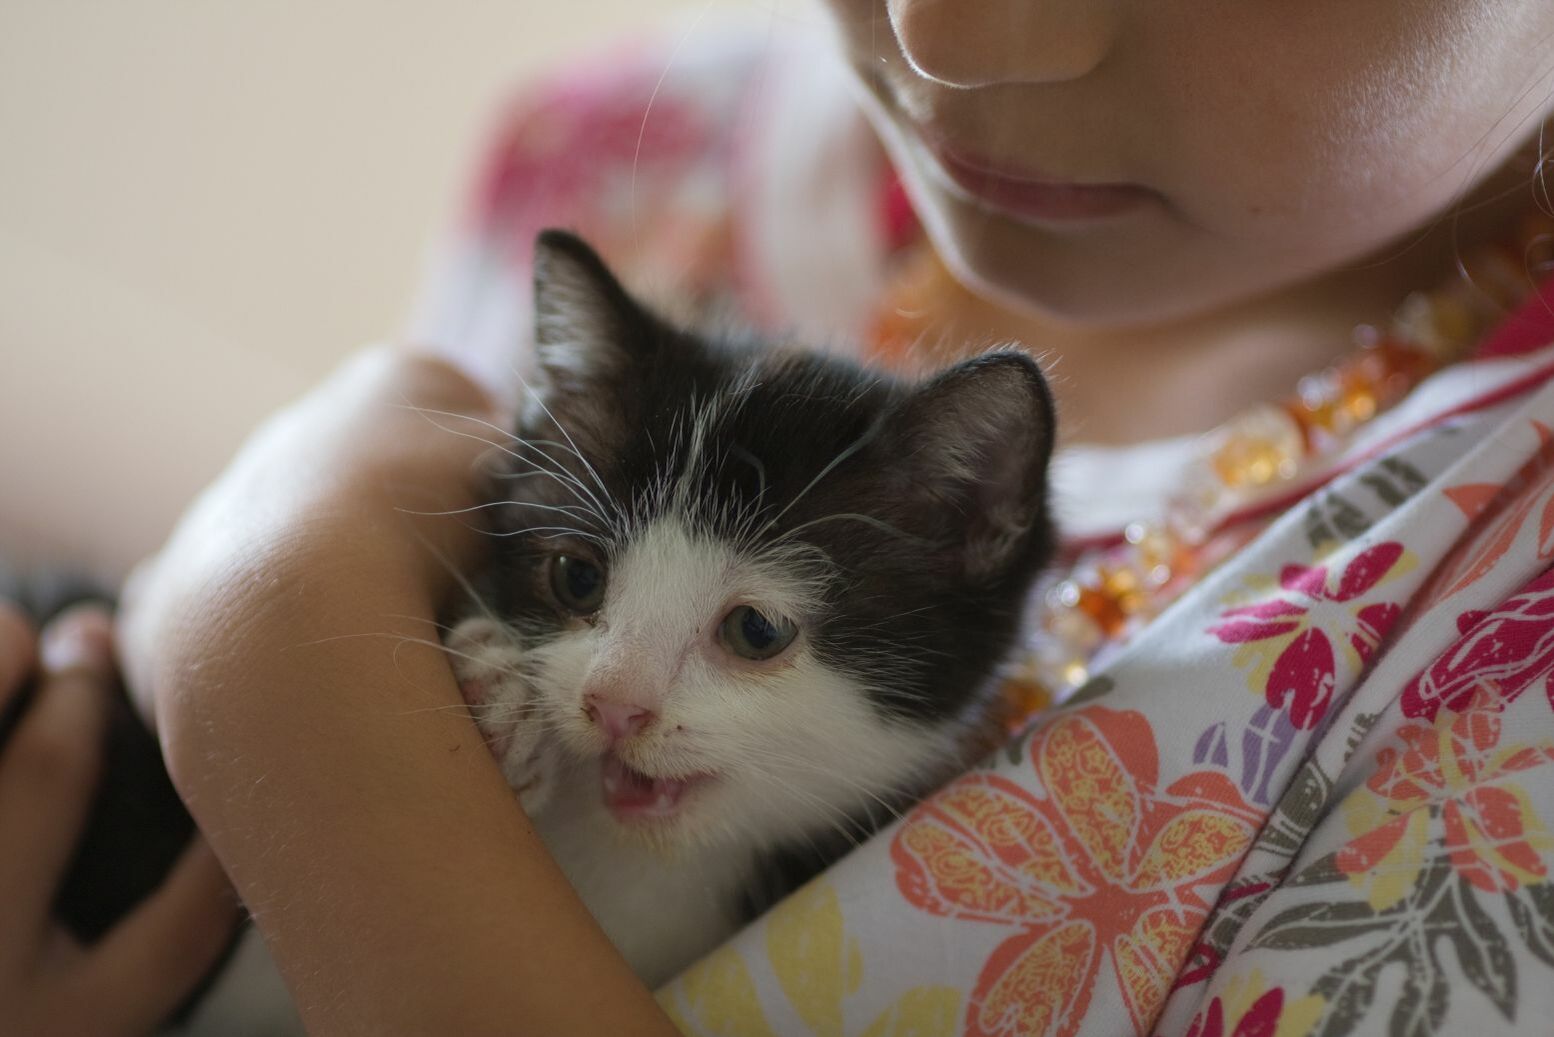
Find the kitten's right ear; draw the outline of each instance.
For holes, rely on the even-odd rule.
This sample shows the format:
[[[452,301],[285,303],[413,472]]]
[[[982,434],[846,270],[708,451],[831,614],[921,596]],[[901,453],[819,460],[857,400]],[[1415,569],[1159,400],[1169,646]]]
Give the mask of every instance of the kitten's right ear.
[[[652,323],[594,250],[578,237],[563,230],[547,229],[537,236],[534,257],[534,293],[535,339],[539,371],[546,391],[575,392],[620,375],[636,354],[646,347],[644,332]]]
[[[885,420],[880,441],[897,482],[891,493],[934,538],[958,551],[961,570],[977,580],[994,576],[1035,553],[1045,554],[1050,544],[1047,495],[1047,469],[1055,439],[1054,402],[1037,363],[1022,352],[1004,349],[965,361],[926,381]]]

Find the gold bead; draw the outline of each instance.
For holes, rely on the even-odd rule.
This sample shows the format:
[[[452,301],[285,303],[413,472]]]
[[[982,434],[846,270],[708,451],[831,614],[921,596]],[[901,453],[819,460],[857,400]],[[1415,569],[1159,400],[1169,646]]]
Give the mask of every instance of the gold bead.
[[[1303,452],[1305,438],[1299,424],[1282,408],[1264,403],[1243,413],[1223,428],[1220,441],[1211,457],[1211,465],[1222,483],[1230,488],[1261,487],[1278,480],[1293,477]]]
[[[1033,674],[1023,672],[1005,679],[1000,690],[1004,701],[1006,727],[1012,731],[1021,729],[1028,719],[1052,704],[1054,698],[1045,683]]]
[[[1060,606],[1052,609],[1046,615],[1044,624],[1049,633],[1066,645],[1086,655],[1094,652],[1105,640],[1105,633],[1089,614],[1077,608]]]
[[[1079,687],[1085,683],[1089,677],[1088,665],[1083,661],[1078,659],[1073,659],[1061,669],[1060,674],[1065,686],[1070,689]]]
[[[1135,566],[1143,575],[1143,582],[1149,589],[1157,589],[1171,580],[1173,568],[1178,564],[1183,547],[1165,525],[1153,523],[1148,524],[1135,522],[1129,525],[1125,531],[1125,538],[1133,550]]]
[[[1111,567],[1104,567],[1100,570],[1102,591],[1110,598],[1125,615],[1132,616],[1140,612],[1146,603],[1142,588],[1142,575],[1126,565]]]

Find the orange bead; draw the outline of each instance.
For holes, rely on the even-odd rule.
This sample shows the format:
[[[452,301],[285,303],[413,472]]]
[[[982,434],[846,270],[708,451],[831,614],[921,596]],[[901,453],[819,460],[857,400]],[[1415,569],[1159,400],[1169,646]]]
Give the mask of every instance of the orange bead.
[[[1130,616],[1137,614],[1144,606],[1146,602],[1139,573],[1126,566],[1104,567],[1100,571],[1103,592],[1111,598],[1122,612]]]
[[[1388,335],[1377,341],[1372,350],[1380,360],[1389,376],[1406,378],[1410,384],[1416,384],[1440,367],[1430,354]]]
[[[1307,418],[1303,424],[1309,425],[1313,431],[1312,438],[1315,452],[1325,449],[1328,444],[1352,430],[1354,423],[1352,414],[1342,406],[1340,376],[1338,370],[1330,369],[1302,379],[1296,389]]]
[[[1093,621],[1107,637],[1115,637],[1123,631],[1127,622],[1127,616],[1116,601],[1098,588],[1090,586],[1080,586],[1076,607]]]
[[[1105,640],[1106,634],[1090,616],[1076,607],[1067,607],[1060,604],[1049,608],[1044,620],[1045,629],[1065,645],[1076,651],[1087,655],[1094,652]]]
[[[1348,415],[1354,424],[1358,424],[1370,420],[1378,410],[1378,385],[1375,379],[1384,373],[1374,370],[1369,370],[1358,364],[1347,364],[1339,373],[1339,405]]]
[[[1004,719],[1006,727],[1012,732],[1021,729],[1030,718],[1053,703],[1053,696],[1046,686],[1032,676],[1024,673],[1005,679],[1000,690],[1005,712]]]

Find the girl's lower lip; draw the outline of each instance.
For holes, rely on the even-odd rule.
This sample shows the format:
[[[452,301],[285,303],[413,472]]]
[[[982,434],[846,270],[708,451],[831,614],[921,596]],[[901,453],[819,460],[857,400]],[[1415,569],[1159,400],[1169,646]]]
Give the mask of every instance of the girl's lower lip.
[[[1044,222],[1075,222],[1102,218],[1126,212],[1144,205],[1153,195],[1147,188],[1127,183],[1087,184],[1043,180],[992,169],[940,145],[929,144],[927,148],[937,165],[954,185],[986,207],[1022,219]]]

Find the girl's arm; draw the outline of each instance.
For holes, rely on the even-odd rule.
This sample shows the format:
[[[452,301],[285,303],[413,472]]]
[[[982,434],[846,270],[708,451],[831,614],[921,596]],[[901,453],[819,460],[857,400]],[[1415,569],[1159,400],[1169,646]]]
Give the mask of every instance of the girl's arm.
[[[154,691],[154,710],[171,775],[272,949],[312,1034],[674,1033],[648,992],[613,949],[548,856],[463,709],[454,677],[436,643],[436,606],[479,545],[461,517],[414,517],[399,509],[446,512],[475,505],[475,463],[500,426],[477,389],[447,365],[380,350],[360,357],[262,429],[189,513],[163,552],[132,584],[123,622],[127,668],[142,696]]]

